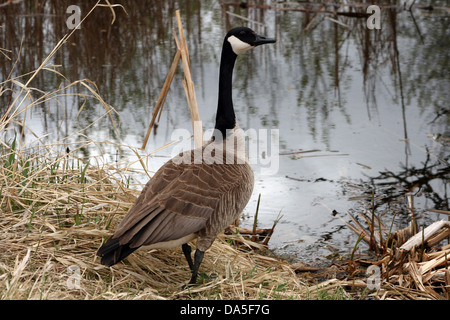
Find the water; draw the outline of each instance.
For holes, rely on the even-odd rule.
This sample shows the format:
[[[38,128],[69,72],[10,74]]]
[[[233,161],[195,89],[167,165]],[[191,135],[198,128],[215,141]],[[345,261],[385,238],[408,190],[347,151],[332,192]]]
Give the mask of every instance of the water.
[[[261,197],[259,227],[270,227],[278,215],[282,217],[270,242],[272,249],[281,254],[287,253],[302,261],[313,264],[328,263],[327,256],[335,252],[350,253],[358,237],[330,212],[335,209],[347,221],[346,212],[362,209],[371,200],[353,201],[363,196],[370,200],[372,191],[383,197],[376,205],[384,208],[402,197],[406,189],[414,187],[416,210],[423,221],[448,218],[443,214],[425,213],[425,209],[448,209],[448,142],[433,140],[432,135],[449,136],[450,41],[449,14],[441,10],[427,11],[416,9],[411,12],[395,7],[382,10],[381,30],[368,30],[364,19],[341,16],[337,17],[345,26],[333,22],[330,15],[256,8],[243,9],[236,6],[222,6],[216,1],[120,1],[126,12],[116,6],[116,22],[111,25],[112,16],[108,8],[97,8],[50,61],[71,81],[85,78],[95,83],[104,100],[118,111],[111,116],[118,126],[119,139],[108,115],[89,127],[94,120],[105,114],[105,109],[95,99],[63,94],[26,114],[26,139],[32,142],[36,134],[49,143],[68,137],[69,142],[84,141],[87,137],[73,133],[83,128],[88,139],[113,143],[96,143],[77,151],[77,157],[96,157],[110,163],[119,160],[132,161],[132,154],[114,142],[138,147],[142,144],[152,111],[176,51],[171,29],[176,27],[175,10],[180,9],[188,43],[192,73],[200,112],[205,130],[213,127],[217,100],[218,72],[223,35],[233,26],[246,25],[267,36],[277,38],[277,44],[260,47],[238,58],[234,74],[234,103],[239,124],[244,129],[278,130],[280,146],[279,168],[275,174],[264,175],[260,164],[253,165],[256,180],[253,196],[245,210],[242,225],[251,227],[259,193]],[[36,69],[68,30],[66,25],[68,1],[52,1],[41,4],[25,1],[0,8],[0,48],[11,50],[0,56],[0,81],[4,81],[19,56],[12,74],[17,76]],[[170,90],[156,132],[151,135],[144,155],[172,141],[172,130],[182,128],[191,130],[191,122],[181,81],[180,67]],[[29,86],[51,91],[69,83],[51,72],[46,71],[39,74]],[[170,158],[171,148],[166,148],[148,161],[149,169],[155,170]],[[17,84],[0,96],[0,109],[3,113],[18,90]],[[67,88],[64,93],[90,93],[82,85]],[[83,15],[89,11],[93,3],[70,1],[80,7]],[[400,228],[408,223],[407,214],[397,215],[395,222]],[[248,22],[227,14],[227,10],[256,22]],[[445,5],[445,1],[436,1],[436,6]],[[36,91],[32,95],[37,99],[41,94]]]

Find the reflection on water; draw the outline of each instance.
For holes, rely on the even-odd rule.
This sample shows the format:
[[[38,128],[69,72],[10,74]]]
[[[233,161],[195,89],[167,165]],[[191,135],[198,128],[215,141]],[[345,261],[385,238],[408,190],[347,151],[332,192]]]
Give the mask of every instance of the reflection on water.
[[[420,189],[416,197],[416,210],[431,209],[448,210],[448,140],[434,141],[433,135],[449,136],[449,66],[450,44],[449,13],[444,10],[404,9],[393,4],[382,8],[381,30],[368,30],[363,14],[337,15],[313,12],[319,7],[311,5],[301,5],[302,11],[271,9],[263,6],[244,8],[234,5],[222,5],[217,1],[118,1],[127,12],[117,7],[115,24],[111,24],[112,15],[108,8],[97,8],[49,63],[67,77],[67,81],[54,72],[42,71],[29,86],[43,90],[53,90],[75,80],[86,78],[95,83],[104,100],[116,109],[111,118],[118,124],[121,141],[137,147],[141,145],[156,101],[176,50],[171,30],[176,26],[175,10],[180,9],[187,38],[193,79],[196,85],[197,98],[205,130],[213,126],[217,99],[218,67],[223,36],[232,26],[247,25],[278,40],[274,46],[260,48],[238,58],[234,75],[234,102],[239,125],[245,129],[280,129],[280,167],[277,175],[263,176],[256,164],[255,192],[245,212],[244,224],[251,224],[258,196],[261,192],[260,223],[268,227],[280,212],[283,216],[271,241],[274,249],[295,254],[307,262],[321,262],[335,247],[349,253],[356,240],[355,236],[330,214],[329,209],[345,212],[361,205],[348,199],[359,199],[373,191],[386,198]],[[53,0],[49,1],[24,1],[0,7],[0,48],[5,49],[0,56],[0,82],[4,81],[12,69],[12,76],[24,75],[38,67],[68,30],[65,23],[67,5],[79,5],[84,16],[92,7],[94,2]],[[84,134],[94,141],[120,141],[108,116],[90,126],[92,122],[105,113],[105,109],[89,98],[90,92],[80,86],[69,88],[56,99],[41,104],[27,116],[25,139],[46,135],[46,142],[56,141],[86,127]],[[171,142],[171,132],[177,128],[192,129],[179,69],[156,131],[149,140],[147,152]],[[97,144],[78,152],[85,157],[102,154],[105,162],[132,155],[118,154],[115,144]],[[4,113],[19,88],[9,82],[0,94],[0,113]],[[364,6],[339,7],[340,12],[364,13]],[[155,170],[168,158],[152,158],[151,169]],[[406,214],[395,217],[398,225],[407,223]],[[427,213],[424,217],[438,220],[446,217]],[[71,135],[70,141],[83,140],[84,136]],[[435,1],[435,7],[446,5],[444,1]],[[32,96],[37,99],[42,93],[36,90]],[[309,150],[321,150],[317,152],[298,153]],[[159,154],[170,155],[170,149]],[[324,11],[335,10],[326,5]],[[19,80],[26,82],[27,76]]]

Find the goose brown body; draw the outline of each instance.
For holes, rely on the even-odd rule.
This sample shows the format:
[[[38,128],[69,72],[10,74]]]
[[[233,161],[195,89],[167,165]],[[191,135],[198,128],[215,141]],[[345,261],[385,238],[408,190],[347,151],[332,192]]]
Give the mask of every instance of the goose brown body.
[[[128,245],[130,249],[153,245],[152,248],[164,248],[176,246],[176,240],[192,235],[192,238],[198,237],[197,248],[204,251],[209,248],[219,233],[237,219],[249,200],[253,189],[254,180],[253,171],[248,163],[239,164],[237,160],[232,163],[226,163],[226,153],[223,154],[223,162],[208,164],[204,162],[194,164],[194,154],[199,151],[195,149],[178,155],[180,162],[175,158],[170,160],[163,165],[146,185],[134,205],[129,211],[112,236],[111,241],[117,240],[121,246]],[[119,250],[111,261],[104,260],[109,266],[123,259]],[[198,149],[202,152],[214,141],[208,144]]]

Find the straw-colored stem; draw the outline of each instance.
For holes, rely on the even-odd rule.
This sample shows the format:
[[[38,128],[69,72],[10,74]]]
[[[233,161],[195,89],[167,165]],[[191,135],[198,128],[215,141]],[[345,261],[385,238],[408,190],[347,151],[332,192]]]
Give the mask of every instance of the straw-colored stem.
[[[256,230],[258,217],[260,201],[261,197],[261,194],[259,194],[257,204],[254,220],[253,227],[252,237],[252,241],[256,241]]]
[[[152,113],[152,118],[142,145],[141,150],[145,149],[147,142],[156,119],[157,115],[162,113],[161,112],[173,79],[176,71],[177,66],[179,63],[181,56],[180,50],[177,50],[162,89],[154,109]]]
[[[186,93],[188,105],[190,110],[191,116],[192,125],[194,133],[194,138],[195,148],[203,146],[203,136],[201,127],[199,131],[199,126],[196,126],[195,123],[200,123],[201,119],[199,114],[197,101],[195,91],[194,84],[191,77],[190,66],[186,41],[184,34],[180,14],[178,9],[176,12],[180,40],[177,43],[181,52],[181,57],[183,69],[185,77],[185,85],[184,85]]]

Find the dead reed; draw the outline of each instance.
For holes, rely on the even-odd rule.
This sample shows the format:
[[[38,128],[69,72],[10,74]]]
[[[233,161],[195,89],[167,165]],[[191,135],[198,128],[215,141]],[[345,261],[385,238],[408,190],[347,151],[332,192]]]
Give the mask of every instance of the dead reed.
[[[450,300],[450,269],[449,265],[450,251],[450,245],[443,240],[450,238],[450,222],[442,220],[433,223],[426,227],[418,228],[413,208],[408,206],[411,216],[411,223],[408,227],[394,231],[393,227],[395,216],[387,226],[375,210],[373,204],[377,200],[373,197],[370,208],[358,211],[359,219],[348,212],[353,223],[346,223],[349,228],[360,236],[347,266],[348,274],[366,273],[367,281],[378,281],[373,286],[374,290],[370,296],[379,299]],[[354,254],[360,240],[365,241],[376,254],[377,258],[370,261],[366,259],[358,258]],[[409,194],[400,199],[409,204],[413,203]],[[450,212],[441,210],[440,213],[450,214]],[[338,216],[337,211],[333,214]]]
[[[13,147],[9,149],[3,146],[0,161],[0,173],[1,185],[0,248],[2,255],[0,262],[0,294],[2,299],[249,299],[298,299],[306,294],[306,285],[286,263],[246,248],[264,248],[262,244],[251,242],[239,234],[223,235],[216,241],[205,257],[201,275],[204,285],[184,290],[180,287],[188,277],[190,272],[181,251],[165,251],[139,252],[129,257],[126,261],[111,268],[101,265],[96,253],[102,242],[111,232],[135,200],[139,192],[127,185],[128,181],[123,173],[132,173],[131,169],[112,166],[92,166],[72,156],[63,155],[56,159],[47,158],[43,155],[31,154],[25,158],[17,155]],[[229,243],[239,243],[241,250]]]

